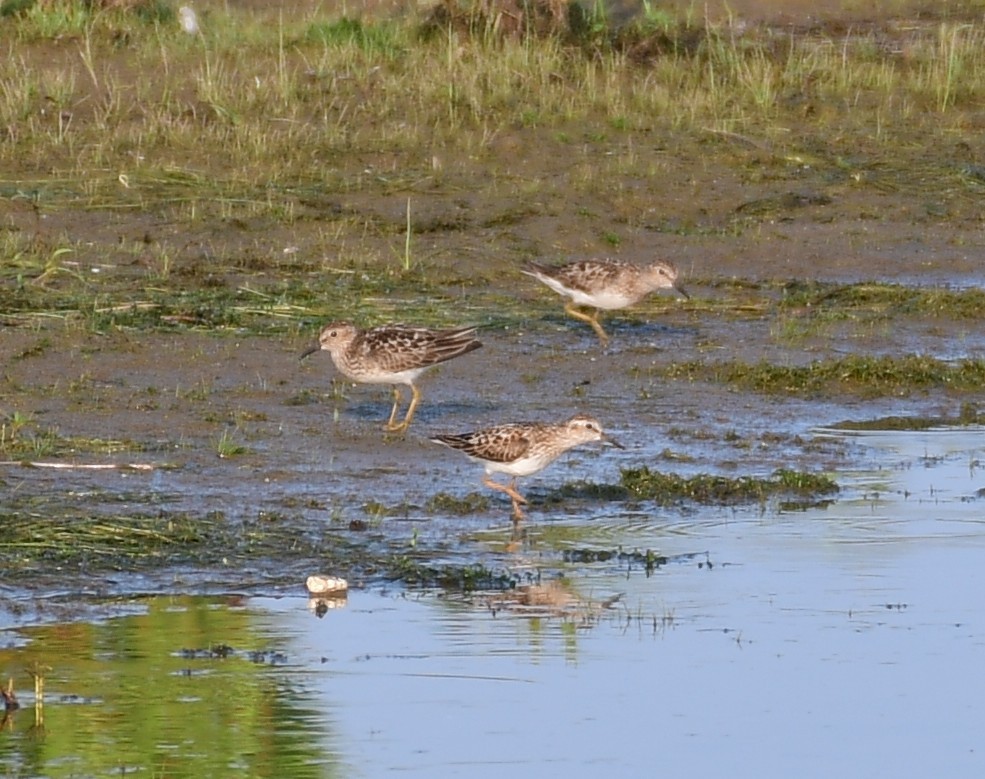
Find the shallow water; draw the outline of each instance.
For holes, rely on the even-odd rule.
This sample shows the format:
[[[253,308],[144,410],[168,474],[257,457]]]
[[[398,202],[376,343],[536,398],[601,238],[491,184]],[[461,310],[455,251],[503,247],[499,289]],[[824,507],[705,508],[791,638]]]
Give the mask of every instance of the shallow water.
[[[375,589],[356,592],[319,618],[296,593],[255,596],[143,598],[97,603],[98,618],[79,623],[65,616],[73,602],[56,597],[27,625],[3,631],[0,671],[15,678],[23,706],[0,729],[0,771],[9,776],[109,776],[139,770],[155,776],[460,776],[542,775],[597,776],[601,771],[755,775],[980,775],[985,767],[985,686],[980,671],[985,635],[983,615],[982,429],[850,435],[870,456],[874,468],[839,477],[847,488],[831,505],[802,511],[702,509],[687,517],[658,510],[533,522],[524,541],[507,545],[508,529],[477,532],[474,553],[540,581],[523,604],[514,593],[460,596]],[[584,556],[558,556],[564,548],[590,549],[598,533],[597,548],[656,549],[669,560],[652,571],[626,557],[587,563]],[[35,662],[48,666],[43,712],[26,688]],[[547,602],[530,603],[534,591]]]

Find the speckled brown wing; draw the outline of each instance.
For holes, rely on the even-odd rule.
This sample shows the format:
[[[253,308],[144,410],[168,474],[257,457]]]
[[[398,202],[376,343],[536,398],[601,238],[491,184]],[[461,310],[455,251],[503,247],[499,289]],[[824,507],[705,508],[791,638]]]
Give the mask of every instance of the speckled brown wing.
[[[552,275],[567,288],[590,294],[617,283],[619,279],[627,273],[632,272],[633,267],[624,263],[613,261],[585,260],[568,264],[554,270]]]
[[[481,347],[481,342],[474,337],[476,330],[475,326],[455,329],[436,331],[426,331],[432,338],[429,348],[430,358],[433,363],[442,362],[472,351]]]
[[[360,360],[371,360],[382,369],[395,373],[426,367],[448,360],[479,348],[482,344],[474,337],[475,327],[440,331],[395,325],[389,325],[366,330],[350,347],[350,356]]]
[[[470,433],[457,435],[443,435],[435,436],[431,440],[443,444],[460,451],[471,457],[491,462],[509,463],[520,459],[526,455],[531,445],[531,440],[525,433],[525,429],[519,425],[505,425],[500,427],[491,428]]]

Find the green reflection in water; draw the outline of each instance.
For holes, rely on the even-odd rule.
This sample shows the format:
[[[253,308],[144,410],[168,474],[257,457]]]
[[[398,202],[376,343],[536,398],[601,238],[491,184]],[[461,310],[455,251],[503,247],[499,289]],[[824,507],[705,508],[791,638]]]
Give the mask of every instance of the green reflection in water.
[[[327,716],[311,704],[302,681],[278,652],[278,641],[259,632],[249,611],[213,600],[185,597],[151,599],[135,605],[147,607],[145,613],[105,621],[44,626],[19,631],[30,642],[20,648],[0,649],[0,675],[13,677],[24,708],[8,716],[0,731],[0,776],[118,776],[139,770],[142,775],[161,777],[247,776],[256,777],[328,777],[345,775],[337,756],[324,746],[332,740]],[[37,725],[28,670],[37,664],[47,667],[43,721]],[[213,651],[220,646],[232,647],[232,652]]]

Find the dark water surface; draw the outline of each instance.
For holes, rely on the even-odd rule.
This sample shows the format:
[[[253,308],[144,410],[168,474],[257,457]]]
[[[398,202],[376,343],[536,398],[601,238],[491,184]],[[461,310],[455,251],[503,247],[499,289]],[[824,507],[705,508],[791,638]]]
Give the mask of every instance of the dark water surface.
[[[880,468],[838,479],[849,487],[832,505],[800,511],[711,509],[672,524],[636,514],[597,521],[607,543],[622,536],[626,548],[658,548],[673,561],[651,572],[613,560],[570,564],[560,598],[545,606],[522,606],[501,594],[460,596],[375,589],[351,592],[348,600],[317,618],[304,596],[140,598],[101,606],[99,619],[17,626],[16,607],[4,614],[0,673],[17,678],[22,707],[0,728],[0,776],[103,777],[135,774],[146,776],[571,776],[679,774],[748,776],[819,775],[981,776],[985,770],[985,682],[980,670],[985,656],[983,474],[981,429],[853,435],[856,444],[871,448]],[[25,685],[36,665],[47,666],[43,713]],[[512,551],[517,568],[538,569],[529,545]],[[537,545],[556,534],[562,521],[530,529]]]

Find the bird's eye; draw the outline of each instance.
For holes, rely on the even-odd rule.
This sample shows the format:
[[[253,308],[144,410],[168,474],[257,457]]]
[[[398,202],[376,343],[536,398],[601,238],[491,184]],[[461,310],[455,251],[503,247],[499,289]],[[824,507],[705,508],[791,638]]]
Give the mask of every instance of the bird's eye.
[[[329,337],[333,338],[337,337],[338,333],[334,330],[329,332]]]

